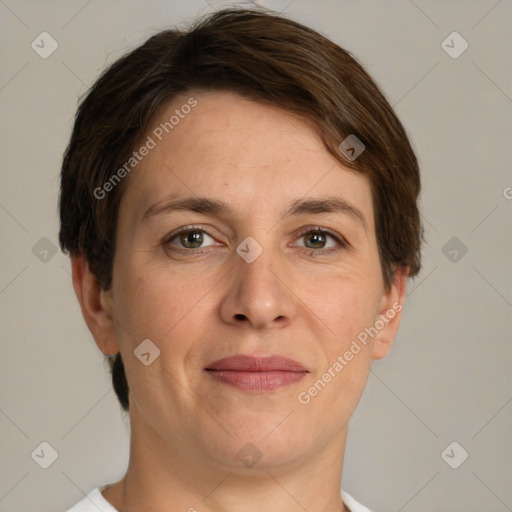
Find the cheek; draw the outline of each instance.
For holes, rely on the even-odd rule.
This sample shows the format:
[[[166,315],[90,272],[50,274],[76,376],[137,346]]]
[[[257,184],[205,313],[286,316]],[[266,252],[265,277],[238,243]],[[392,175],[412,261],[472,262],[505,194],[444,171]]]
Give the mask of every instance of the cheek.
[[[120,277],[116,291],[116,311],[120,320],[134,338],[153,338],[162,341],[172,333],[175,325],[182,321],[187,315],[193,314],[194,306],[204,294],[206,284],[197,280],[185,279],[175,272],[171,272],[159,265],[154,264],[140,265],[133,264],[127,266],[119,272]]]
[[[140,363],[133,355],[134,350],[146,339],[151,340],[159,349],[158,359],[149,366],[151,379],[157,379],[150,383],[144,382],[144,386],[150,385],[156,391],[159,387],[158,379],[164,377],[162,382],[169,380],[169,375],[166,370],[182,383],[189,377],[185,373],[188,367],[197,363],[208,337],[201,326],[205,325],[204,319],[212,316],[211,305],[204,297],[219,279],[206,276],[194,278],[159,264],[149,263],[137,267],[123,269],[125,278],[119,279],[116,303],[116,317],[121,325],[117,330],[120,345],[128,360],[124,363],[127,373],[132,368],[138,372]],[[155,369],[160,366],[160,377]]]
[[[355,276],[331,280],[327,288],[318,289],[311,299],[310,306],[322,321],[324,335],[319,336],[323,351],[322,363],[307,384],[298,400],[302,404],[309,403],[312,407],[324,410],[332,408],[331,414],[339,415],[337,424],[343,424],[359,400],[365,385],[372,359],[371,340],[365,333],[365,329],[373,325],[378,308],[380,295],[370,280],[363,280]]]
[[[316,289],[315,293],[310,296],[309,305],[324,323],[328,337],[332,341],[330,350],[340,350],[366,328],[374,323],[380,300],[379,290],[368,280],[361,280],[357,276],[347,277],[343,276],[338,279],[334,278],[324,282],[325,286]]]
[[[154,417],[154,411],[166,410],[170,418],[174,418],[174,411],[179,409],[178,404],[183,402],[184,392],[179,383],[185,381],[184,362],[194,347],[195,339],[190,334],[194,315],[200,310],[200,299],[204,294],[203,289],[194,288],[188,279],[180,278],[155,265],[142,265],[138,268],[131,268],[127,265],[118,275],[120,276],[115,291],[115,313],[120,325],[117,329],[126,373],[130,387],[130,391],[138,409],[148,418]],[[134,355],[134,350],[146,339],[150,340],[160,349],[158,355],[148,366],[144,366]],[[155,350],[149,345],[149,351]]]

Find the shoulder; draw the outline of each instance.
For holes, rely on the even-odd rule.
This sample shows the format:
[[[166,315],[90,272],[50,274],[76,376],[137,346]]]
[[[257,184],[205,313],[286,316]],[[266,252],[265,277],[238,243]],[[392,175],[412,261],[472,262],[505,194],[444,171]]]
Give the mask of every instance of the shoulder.
[[[343,501],[346,506],[350,511],[351,512],[371,512],[370,509],[369,509],[358,502],[351,496],[347,493],[345,491],[341,491],[341,496]]]
[[[101,491],[105,486],[100,487],[96,487],[91,491],[81,500],[73,506],[66,511],[67,512],[118,512],[102,495]]]

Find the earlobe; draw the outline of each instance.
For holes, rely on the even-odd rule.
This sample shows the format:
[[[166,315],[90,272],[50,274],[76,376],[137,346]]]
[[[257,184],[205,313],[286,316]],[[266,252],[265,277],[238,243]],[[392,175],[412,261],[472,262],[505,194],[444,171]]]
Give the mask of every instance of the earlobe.
[[[392,342],[388,339],[379,336],[374,340],[372,357],[374,360],[378,360],[384,358],[389,352],[391,350]]]
[[[379,331],[374,340],[372,356],[376,360],[385,357],[389,352],[399,327],[403,306],[405,299],[408,271],[408,267],[397,267],[394,271],[394,280],[389,289],[383,296],[378,318],[376,321],[376,327]]]
[[[113,305],[110,291],[106,291],[102,289],[96,277],[91,270],[85,257],[81,254],[76,254],[71,256],[73,286],[80,305],[83,317],[99,349],[106,355],[113,354],[119,352],[119,347],[116,337],[113,315]]]

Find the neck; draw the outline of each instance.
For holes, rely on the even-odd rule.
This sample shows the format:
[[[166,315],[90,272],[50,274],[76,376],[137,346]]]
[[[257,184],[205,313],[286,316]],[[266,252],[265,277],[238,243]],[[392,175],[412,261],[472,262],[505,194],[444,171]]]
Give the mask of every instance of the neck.
[[[316,451],[313,457],[302,459],[300,463],[285,467],[245,468],[208,464],[205,460],[192,457],[189,451],[169,446],[152,430],[145,427],[143,430],[136,428],[132,420],[132,427],[129,466],[124,478],[103,492],[104,497],[120,512],[133,512],[151,508],[152,512],[166,512],[173,510],[208,512],[254,512],[259,510],[286,512],[305,510],[309,512],[348,512],[341,499],[340,492],[343,460],[347,431],[345,427],[333,442]]]

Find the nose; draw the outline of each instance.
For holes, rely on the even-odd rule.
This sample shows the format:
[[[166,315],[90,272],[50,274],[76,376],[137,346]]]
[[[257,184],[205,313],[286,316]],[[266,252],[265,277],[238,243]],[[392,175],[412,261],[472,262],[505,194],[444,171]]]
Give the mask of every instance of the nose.
[[[290,279],[283,265],[275,265],[278,258],[270,249],[264,251],[253,261],[249,263],[237,253],[234,255],[233,268],[227,278],[229,283],[221,304],[221,317],[226,322],[238,325],[246,323],[256,329],[283,327],[291,321],[296,309],[295,304],[296,297],[287,283]]]

